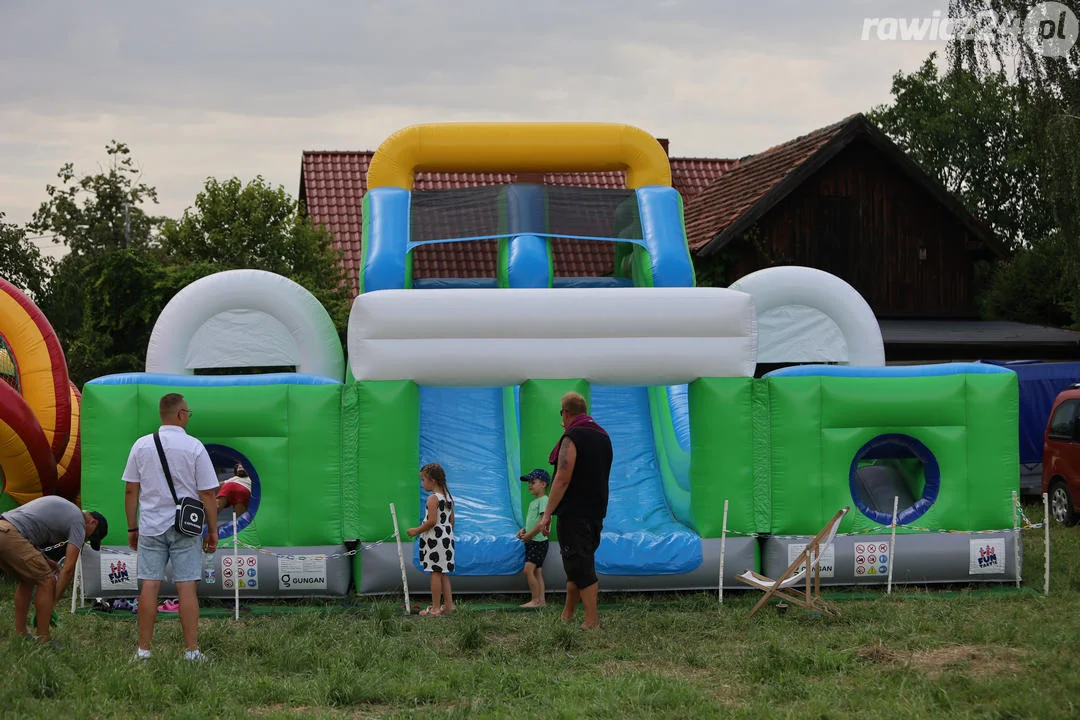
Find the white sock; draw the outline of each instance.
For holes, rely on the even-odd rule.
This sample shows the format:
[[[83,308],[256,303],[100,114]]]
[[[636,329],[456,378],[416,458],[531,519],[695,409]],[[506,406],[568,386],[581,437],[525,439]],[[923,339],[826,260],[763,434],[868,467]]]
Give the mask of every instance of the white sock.
[[[138,648],[137,653],[138,658],[147,658],[151,657],[151,651],[142,649],[143,648]]]
[[[192,651],[186,650],[184,656],[186,660],[191,660],[197,658],[200,654],[199,650],[197,649]]]

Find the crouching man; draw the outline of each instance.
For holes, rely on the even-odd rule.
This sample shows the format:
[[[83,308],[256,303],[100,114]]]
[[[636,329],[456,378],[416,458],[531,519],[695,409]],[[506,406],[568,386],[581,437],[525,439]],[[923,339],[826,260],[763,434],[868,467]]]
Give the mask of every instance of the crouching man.
[[[108,532],[107,520],[98,512],[84,512],[74,504],[60,496],[44,496],[0,515],[0,569],[18,579],[14,602],[16,632],[25,636],[30,636],[27,624],[30,604],[33,598],[37,619],[37,639],[44,644],[50,641],[50,620],[55,606],[72,579],[83,544],[88,541],[95,551],[100,550],[102,540]],[[41,550],[67,542],[63,568],[57,573],[57,564],[46,557]]]

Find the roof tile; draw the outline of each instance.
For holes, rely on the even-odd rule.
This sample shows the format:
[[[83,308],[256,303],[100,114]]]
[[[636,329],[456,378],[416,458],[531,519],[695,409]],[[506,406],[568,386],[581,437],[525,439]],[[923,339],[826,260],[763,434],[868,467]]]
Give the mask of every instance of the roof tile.
[[[855,115],[740,160],[726,172],[715,178],[688,202],[685,211],[686,232],[691,250],[696,250],[705,245],[761,199],[775,186],[812,156],[847,125]]]

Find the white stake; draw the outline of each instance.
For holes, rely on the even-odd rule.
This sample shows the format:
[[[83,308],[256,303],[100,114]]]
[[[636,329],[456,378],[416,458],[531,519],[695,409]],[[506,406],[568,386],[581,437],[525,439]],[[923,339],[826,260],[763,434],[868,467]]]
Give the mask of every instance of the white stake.
[[[76,613],[76,604],[82,579],[81,577],[82,563],[82,558],[83,554],[81,551],[77,560],[72,582],[71,614]]]
[[[1044,595],[1048,596],[1050,587],[1050,521],[1048,499],[1048,494],[1043,492],[1044,518]]]
[[[406,615],[411,614],[411,609],[405,564],[396,514],[395,503],[390,503],[390,509],[393,523],[394,533],[401,572],[403,584],[405,609]]]
[[[237,516],[234,507],[233,512],[233,544],[234,572],[235,576],[234,587],[234,619],[239,621],[239,588],[241,573],[238,562],[238,541]]]
[[[894,504],[891,527],[891,537],[889,549],[890,557],[888,568],[887,594],[891,596],[891,592],[893,573],[893,569],[896,560],[895,549],[895,542],[897,522],[898,506],[898,496],[894,496]]]
[[[725,558],[726,542],[727,520],[728,516],[729,500],[725,499],[723,515],[720,554],[718,592],[718,600],[721,605],[723,602],[723,592],[724,574]]]
[[[1019,549],[1019,524],[1018,513],[1019,507],[1018,502],[1017,491],[1012,491],[1014,529],[1014,560],[1016,564],[1016,587],[1020,589],[1022,578],[1022,564],[1020,560]]]

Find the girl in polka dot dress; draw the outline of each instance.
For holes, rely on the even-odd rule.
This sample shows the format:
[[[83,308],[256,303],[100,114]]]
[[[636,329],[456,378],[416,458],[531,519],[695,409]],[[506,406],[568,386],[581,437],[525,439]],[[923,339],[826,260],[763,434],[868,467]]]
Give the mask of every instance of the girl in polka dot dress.
[[[406,532],[411,537],[419,536],[419,559],[425,571],[431,574],[431,585],[432,605],[421,611],[421,615],[441,616],[451,613],[454,609],[450,580],[447,574],[454,571],[454,501],[447,488],[445,472],[438,463],[429,463],[420,469],[420,478],[423,489],[430,493],[426,505],[426,515],[422,524]]]

